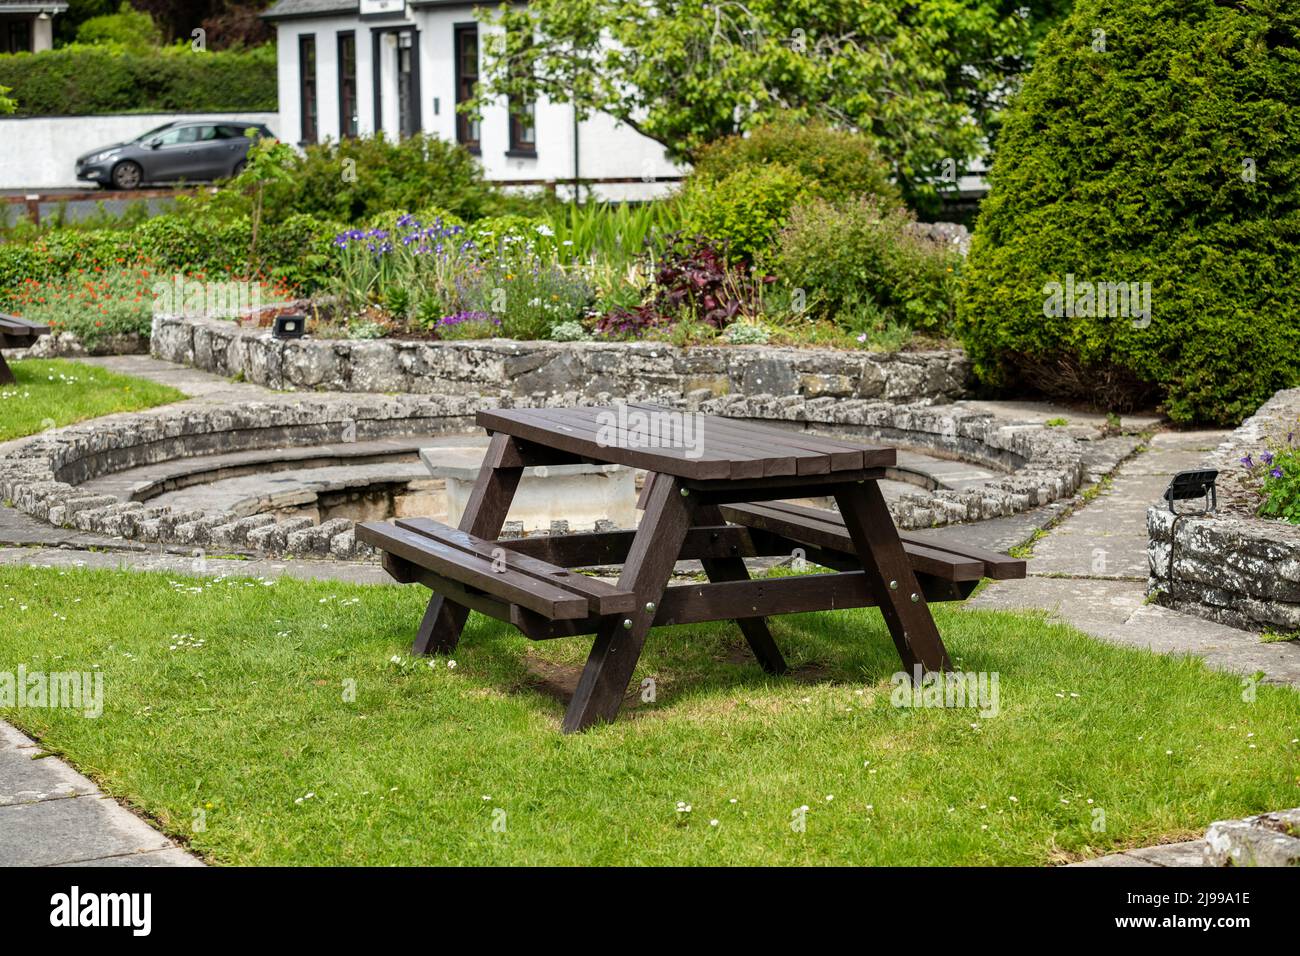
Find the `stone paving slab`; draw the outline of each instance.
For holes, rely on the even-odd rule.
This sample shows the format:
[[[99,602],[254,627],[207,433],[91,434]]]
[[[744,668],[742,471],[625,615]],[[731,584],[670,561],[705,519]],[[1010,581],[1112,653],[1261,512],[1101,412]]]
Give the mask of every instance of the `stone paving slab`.
[[[1300,642],[1261,642],[1258,635],[1147,603],[1144,585],[1133,582],[1061,578],[1033,577],[1021,580],[994,582],[964,605],[973,608],[1000,609],[1045,609],[1086,633],[1114,644],[1162,653],[1200,656],[1214,669],[1250,676],[1262,672],[1265,682],[1300,686]]]
[[[1079,410],[1044,401],[1017,400],[1007,401],[963,400],[955,404],[975,411],[986,412],[1002,418],[1009,418],[1041,424],[1054,419],[1066,419],[1067,426],[1084,425],[1099,428],[1108,424],[1108,416],[1104,413]],[[1120,417],[1120,429],[1126,432],[1141,432],[1154,428],[1163,422],[1163,417],[1153,412],[1138,412]]]
[[[1201,867],[1206,866],[1203,856],[1205,845],[1204,839],[1129,850],[1068,865],[1072,866],[1093,868],[1102,867]]]
[[[32,759],[41,750],[38,745],[7,724],[0,723],[0,808],[49,800],[98,793],[93,783],[63,762],[53,758]]]
[[[1153,436],[1146,451],[1120,465],[1109,486],[1096,499],[1064,520],[1036,545],[1028,570],[1030,575],[1065,575],[1146,582],[1148,575],[1146,512],[1149,505],[1159,502],[1174,472],[1200,466],[1207,447],[1212,448],[1227,433],[1216,431],[1195,432],[1164,432]]]
[[[94,783],[54,756],[32,759],[41,752],[40,745],[5,722],[0,722],[0,866],[111,865],[203,865],[167,838],[112,799],[102,795]]]

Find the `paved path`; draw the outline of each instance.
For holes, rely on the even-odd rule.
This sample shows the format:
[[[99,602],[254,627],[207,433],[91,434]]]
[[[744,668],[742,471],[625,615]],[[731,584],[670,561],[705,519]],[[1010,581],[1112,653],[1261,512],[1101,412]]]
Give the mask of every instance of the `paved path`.
[[[1149,447],[1121,465],[1097,498],[1077,509],[1035,543],[1026,579],[993,583],[969,602],[967,606],[997,608],[1047,608],[1085,632],[1114,643],[1162,652],[1202,656],[1211,667],[1243,674],[1265,673],[1264,681],[1300,686],[1300,642],[1261,643],[1258,635],[1147,603],[1146,508],[1159,501],[1173,473],[1202,464],[1205,455],[1226,435],[1221,432],[1161,432],[1152,437]]]

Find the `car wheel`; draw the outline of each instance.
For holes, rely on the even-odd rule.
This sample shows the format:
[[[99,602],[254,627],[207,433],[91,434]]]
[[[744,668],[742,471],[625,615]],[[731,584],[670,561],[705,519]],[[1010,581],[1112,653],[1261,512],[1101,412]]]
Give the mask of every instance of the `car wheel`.
[[[119,190],[131,190],[139,187],[142,179],[142,169],[136,162],[126,161],[115,166],[112,172],[113,185]]]
[[[232,172],[232,178],[237,177],[243,172],[247,164],[245,160],[240,160],[235,165]]]

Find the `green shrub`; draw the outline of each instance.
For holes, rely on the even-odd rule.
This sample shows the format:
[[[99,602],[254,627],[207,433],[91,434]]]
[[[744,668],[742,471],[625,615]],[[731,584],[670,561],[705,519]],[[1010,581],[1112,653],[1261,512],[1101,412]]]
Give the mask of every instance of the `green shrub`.
[[[495,250],[503,244],[518,243],[548,254],[555,250],[555,230],[545,223],[517,214],[486,217],[468,226],[467,238],[482,250]]]
[[[1080,0],[1067,20],[1048,37],[1007,118],[972,247],[959,309],[959,329],[981,378],[999,387],[1026,383],[1058,398],[1086,398],[1119,410],[1158,398],[1176,422],[1236,423],[1276,389],[1300,383],[1300,326],[1294,306],[1300,295],[1300,112],[1294,108],[1300,84],[1300,7],[1280,0],[1256,0],[1230,5],[1207,0],[1164,0],[1143,4],[1114,0]],[[1092,316],[1083,283],[1149,283],[1151,314]],[[1073,284],[1081,298],[1071,317],[1049,283]]]
[[[578,320],[570,320],[557,323],[551,327],[549,338],[553,341],[561,342],[584,341],[591,339],[591,335]]]
[[[391,210],[417,210],[434,205],[460,219],[471,220],[500,212],[501,204],[497,188],[484,180],[477,159],[464,148],[431,135],[417,135],[395,142],[380,136],[355,138],[309,146],[291,162],[287,179],[266,186],[265,202],[268,217],[283,217],[296,212],[345,223],[360,223]],[[252,201],[245,197],[229,195],[218,197],[215,202],[240,204]]]
[[[278,98],[275,47],[269,45],[244,51],[194,52],[187,45],[133,52],[114,45],[74,45],[38,53],[0,54],[0,85],[12,88],[19,116],[170,112],[273,111],[278,108]]]
[[[852,330],[864,332],[892,324],[915,330],[944,334],[951,329],[961,257],[956,250],[911,232],[915,219],[905,209],[864,197],[836,204],[819,199],[795,208],[780,238],[769,268],[787,288],[802,290],[805,307],[814,318],[830,318]]]
[[[124,1],[116,13],[92,17],[83,22],[77,30],[76,38],[78,43],[115,45],[132,52],[145,52],[161,44],[161,33],[149,13],[134,10],[129,3]]]
[[[808,181],[793,168],[778,164],[756,166],[743,166],[717,180],[701,177],[691,177],[681,197],[683,226],[685,233],[702,236],[725,247],[728,257],[734,260],[750,261],[767,250],[788,219],[792,206],[813,191]]]
[[[898,202],[898,189],[891,183],[889,166],[877,155],[870,139],[860,134],[836,129],[820,121],[803,122],[785,119],[752,130],[748,135],[727,137],[701,148],[694,160],[693,176],[716,181],[724,179],[742,169],[758,166],[780,165],[795,170],[821,195],[830,199],[847,198],[864,194]]]

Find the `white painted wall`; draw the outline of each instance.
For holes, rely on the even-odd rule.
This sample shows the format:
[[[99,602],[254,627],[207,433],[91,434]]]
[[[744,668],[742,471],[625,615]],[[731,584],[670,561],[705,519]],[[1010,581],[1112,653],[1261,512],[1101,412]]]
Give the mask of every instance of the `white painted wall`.
[[[319,138],[339,139],[337,48],[337,32],[355,30],[358,67],[359,128],[362,135],[375,131],[371,28],[406,23],[419,30],[420,86],[420,115],[423,130],[448,140],[455,139],[455,85],[453,39],[455,25],[474,21],[469,9],[414,8],[408,20],[362,20],[354,15],[286,20],[277,24],[281,138],[296,144],[301,132],[298,57],[298,38],[305,33],[316,38]],[[536,105],[537,158],[506,156],[509,143],[508,113],[504,101],[488,106],[483,112],[480,157],[486,177],[494,181],[572,179],[573,173],[574,128],[572,107],[543,100]],[[661,145],[603,114],[582,121],[578,134],[581,178],[647,178],[680,176],[685,170],[668,160]],[[392,138],[398,131],[394,50],[381,41],[382,130]],[[599,197],[616,199],[647,199],[672,191],[673,184],[637,182],[596,187]],[[480,51],[486,46],[486,28],[480,25]]]
[[[165,114],[132,114],[88,116],[0,118],[0,189],[24,189],[33,190],[68,187],[95,188],[94,184],[76,179],[74,169],[77,157],[96,148],[110,145],[131,138],[169,121],[213,118],[265,124],[276,134],[280,135],[279,114],[266,112],[236,112],[216,114],[185,113]]]

